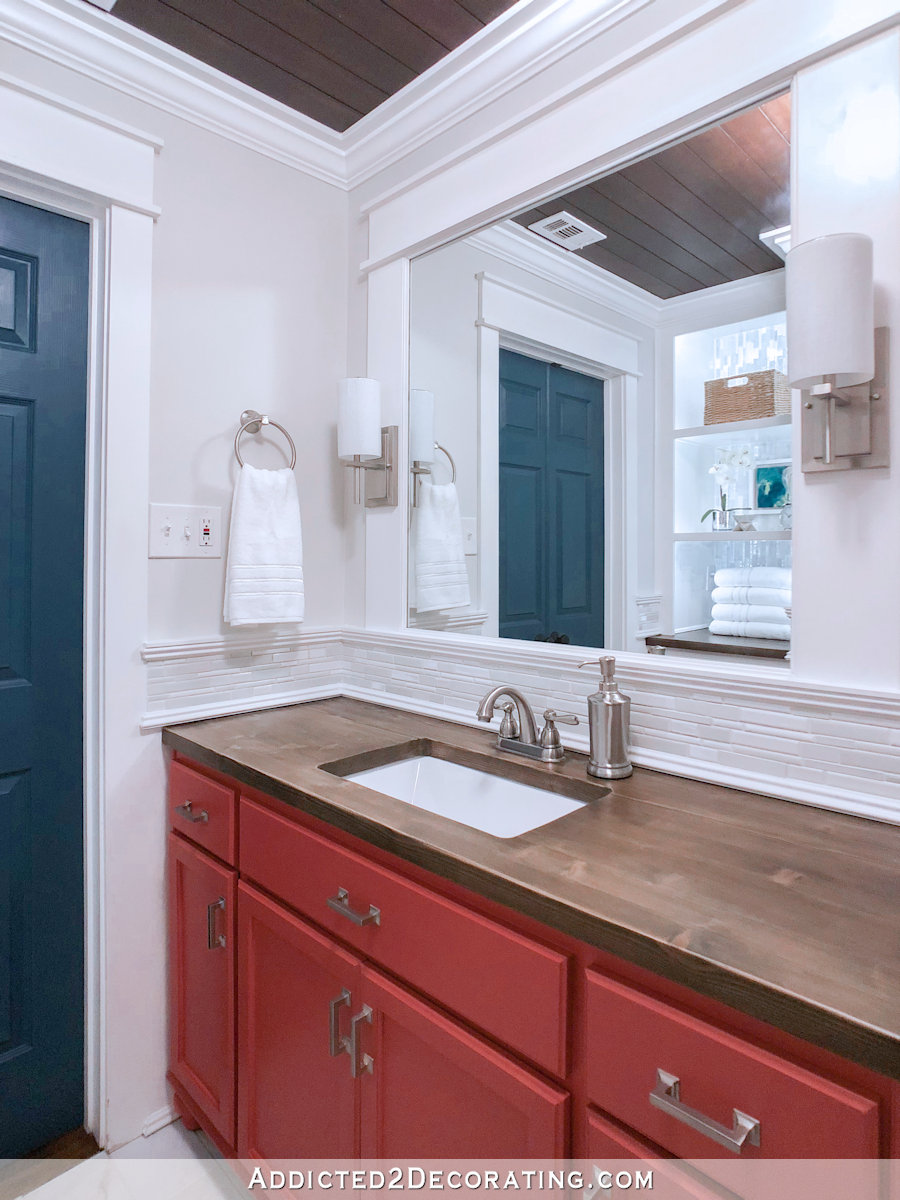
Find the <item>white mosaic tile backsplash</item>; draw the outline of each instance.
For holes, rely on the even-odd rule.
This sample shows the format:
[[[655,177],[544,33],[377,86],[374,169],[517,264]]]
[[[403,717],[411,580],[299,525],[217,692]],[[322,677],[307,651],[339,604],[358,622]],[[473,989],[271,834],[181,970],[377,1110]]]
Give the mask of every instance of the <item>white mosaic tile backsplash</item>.
[[[900,696],[853,692],[797,683],[775,668],[733,669],[681,660],[629,655],[620,660],[619,677],[624,691],[632,697],[632,751],[636,764],[900,823]],[[578,669],[581,651],[559,646],[528,647],[417,631],[390,634],[358,630],[321,630],[238,637],[202,643],[156,644],[143,648],[148,674],[148,709],[144,727],[343,694],[474,724],[476,703],[488,688],[502,681],[522,688],[539,714],[547,707],[578,713],[584,724],[563,730],[564,741],[575,749],[587,749],[586,698],[596,687],[596,672]]]

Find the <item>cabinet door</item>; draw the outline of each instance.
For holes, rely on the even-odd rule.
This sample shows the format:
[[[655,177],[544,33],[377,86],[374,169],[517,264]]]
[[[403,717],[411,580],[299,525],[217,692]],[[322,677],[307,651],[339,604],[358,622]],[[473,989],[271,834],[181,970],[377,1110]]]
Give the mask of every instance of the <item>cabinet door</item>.
[[[175,835],[169,834],[170,999],[170,1061],[172,1073],[187,1094],[229,1145],[235,1144],[235,1039],[234,922],[237,874]]]
[[[239,886],[239,917],[240,999],[238,1049],[240,1084],[238,1144],[239,1156],[272,1162],[281,1158],[355,1158],[357,1135],[356,1090],[345,1045],[351,1015],[359,1008],[359,961],[338,947],[335,942],[242,882]]]
[[[372,968],[363,968],[362,999],[371,1012],[370,1021],[357,1023],[361,1110],[361,1156],[393,1159],[488,1159],[559,1158],[565,1156],[568,1095]],[[366,1072],[363,1054],[371,1058],[371,1069]],[[362,1010],[354,1004],[354,1016]]]

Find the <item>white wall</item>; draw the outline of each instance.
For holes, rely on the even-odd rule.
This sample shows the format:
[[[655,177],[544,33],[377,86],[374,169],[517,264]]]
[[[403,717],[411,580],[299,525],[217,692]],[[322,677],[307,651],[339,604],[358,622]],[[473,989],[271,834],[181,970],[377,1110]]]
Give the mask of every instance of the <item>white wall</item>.
[[[162,211],[154,231],[153,262],[149,489],[131,537],[147,545],[146,501],[220,504],[227,513],[234,476],[232,442],[242,408],[265,409],[292,431],[298,446],[297,476],[303,513],[307,612],[305,627],[341,623],[343,605],[342,496],[333,446],[333,398],[346,361],[347,246],[346,193],[19,48],[3,45],[3,72],[164,139],[156,165],[155,201]],[[106,993],[105,1096],[108,1145],[116,1145],[139,1135],[146,1119],[166,1106],[164,842],[166,821],[162,749],[157,734],[140,737],[138,730],[146,701],[146,687],[125,685],[126,671],[143,675],[137,644],[115,647],[121,658],[122,693],[107,698],[122,711],[114,771],[105,783],[113,804],[106,816]],[[151,562],[146,637],[160,639],[213,638],[221,633],[223,560],[172,560]],[[261,465],[278,462],[251,447],[245,457]],[[143,492],[147,464],[138,462],[133,474]]]
[[[793,244],[834,232],[862,232],[874,238],[875,324],[889,326],[892,348],[890,468],[794,476],[795,565],[794,570],[794,668],[805,677],[891,690],[900,689],[900,623],[897,598],[900,593],[900,420],[898,376],[900,333],[900,34],[896,30],[800,73],[795,81],[793,110],[794,146]],[[795,415],[794,461],[800,458],[799,423]]]

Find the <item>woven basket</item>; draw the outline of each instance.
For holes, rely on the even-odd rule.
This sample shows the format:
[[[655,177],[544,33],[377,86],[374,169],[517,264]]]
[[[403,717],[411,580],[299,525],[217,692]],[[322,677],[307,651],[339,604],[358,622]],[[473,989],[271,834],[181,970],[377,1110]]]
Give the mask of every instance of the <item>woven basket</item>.
[[[711,380],[704,383],[705,402],[704,411],[704,425],[757,419],[790,413],[791,393],[786,376],[774,369],[721,379]]]

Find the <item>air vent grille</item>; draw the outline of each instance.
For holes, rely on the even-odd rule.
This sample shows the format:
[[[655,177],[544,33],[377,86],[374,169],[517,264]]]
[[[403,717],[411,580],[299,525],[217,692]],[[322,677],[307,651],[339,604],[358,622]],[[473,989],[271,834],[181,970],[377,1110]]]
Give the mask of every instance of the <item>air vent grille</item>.
[[[528,228],[542,237],[568,250],[576,250],[605,239],[605,234],[591,227],[581,220],[564,211],[561,211],[532,224]]]

